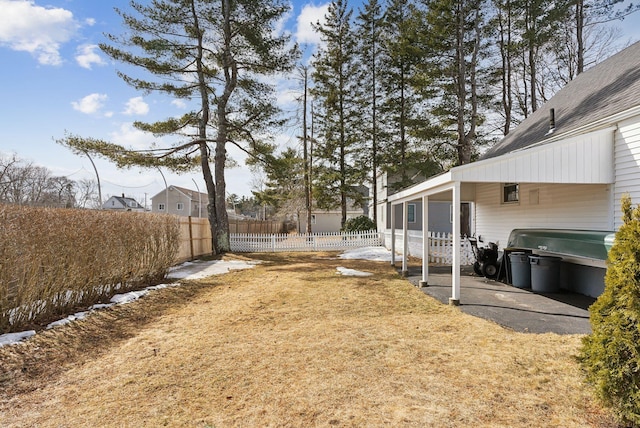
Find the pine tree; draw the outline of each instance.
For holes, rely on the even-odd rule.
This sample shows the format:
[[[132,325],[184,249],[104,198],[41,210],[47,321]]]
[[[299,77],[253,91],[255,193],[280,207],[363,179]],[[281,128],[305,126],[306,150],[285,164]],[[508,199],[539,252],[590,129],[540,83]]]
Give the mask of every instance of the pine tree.
[[[202,0],[154,0],[148,4],[132,1],[133,14],[116,9],[128,30],[121,35],[108,35],[110,44],[100,44],[101,49],[113,59],[147,73],[149,80],[119,71],[119,76],[136,89],[146,92],[158,92],[199,103],[194,110],[180,117],[154,123],[134,123],[137,128],[159,135],[177,135],[181,139],[177,144],[164,150],[155,148],[145,152],[135,151],[97,139],[69,136],[59,142],[77,150],[101,154],[123,167],[134,165],[152,167],[164,166],[180,172],[200,165],[208,193],[208,215],[211,227],[213,248],[216,253],[230,251],[229,226],[226,209],[225,166],[228,161],[226,144],[235,144],[254,157],[270,152],[272,146],[261,138],[283,122],[275,105],[274,89],[263,77],[291,70],[298,55],[297,48],[289,46],[289,37],[275,34],[276,25],[290,7],[282,0],[224,0],[217,2]],[[212,159],[215,167],[213,172],[209,164]]]
[[[266,167],[266,179],[264,191],[254,192],[254,195],[260,204],[267,204],[275,209],[276,214],[283,218],[295,218],[299,219],[304,206],[305,195],[304,176],[304,161],[293,148],[287,148],[278,156],[274,156],[268,163]]]
[[[314,68],[313,77],[314,83],[313,94],[318,103],[316,115],[319,135],[314,150],[314,157],[316,161],[314,180],[314,196],[319,208],[330,209],[339,206],[341,210],[341,228],[345,225],[349,200],[362,203],[362,194],[357,191],[356,186],[361,185],[366,173],[366,163],[362,162],[361,115],[359,110],[360,88],[359,81],[353,77],[358,75],[356,56],[357,43],[351,23],[352,12],[342,0],[334,0],[329,6],[325,24],[314,27],[320,33],[324,46],[314,57],[313,64]]]
[[[633,210],[629,196],[625,196],[622,200],[623,224],[616,233],[614,245],[609,252],[604,292],[590,308],[592,334],[585,337],[579,358],[587,376],[587,380],[595,387],[597,393],[604,403],[612,407],[622,423],[640,427],[640,205]]]
[[[484,0],[434,0],[425,2],[424,26],[419,33],[423,35],[422,42],[427,56],[420,69],[428,79],[432,103],[430,107],[431,114],[436,118],[442,131],[440,138],[443,144],[448,145],[453,149],[452,157],[457,165],[470,163],[476,154],[480,140],[478,131],[484,120],[482,112],[483,101],[487,95],[486,90],[481,83],[486,80],[482,74],[489,74],[483,67],[483,61],[487,54],[487,45],[484,37],[486,29],[485,17],[483,13],[485,6]]]
[[[360,64],[360,80],[362,88],[362,104],[359,110],[362,114],[363,130],[363,137],[366,141],[370,141],[370,153],[368,157],[370,161],[373,215],[373,221],[377,226],[377,180],[380,162],[379,146],[383,138],[380,117],[379,107],[381,88],[380,88],[382,37],[382,31],[384,20],[381,4],[376,0],[370,0],[363,5],[363,9],[357,17],[358,60]]]

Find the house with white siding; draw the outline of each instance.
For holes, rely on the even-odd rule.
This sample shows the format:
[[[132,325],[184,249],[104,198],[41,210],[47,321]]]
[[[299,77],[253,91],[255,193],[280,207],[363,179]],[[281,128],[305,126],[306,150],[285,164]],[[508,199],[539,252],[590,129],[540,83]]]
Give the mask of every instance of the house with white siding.
[[[127,197],[123,194],[120,196],[112,196],[106,201],[102,204],[102,209],[109,210],[127,212],[131,211],[136,212],[146,212],[145,207],[139,204],[135,199]]]
[[[563,257],[563,288],[594,296],[602,292],[605,269],[606,243],[601,243],[602,250],[591,253],[581,251],[588,246],[579,242],[581,234],[586,231],[598,236],[609,237],[621,224],[620,199],[625,194],[629,194],[635,204],[640,203],[640,43],[636,43],[583,73],[567,85],[476,162],[457,167],[389,197],[390,216],[395,217],[397,212],[393,207],[400,205],[403,270],[406,270],[408,204],[419,200],[427,208],[430,201],[452,201],[454,248],[460,248],[461,240],[460,210],[461,202],[466,201],[472,203],[472,234],[486,242],[496,242],[501,251],[518,243],[518,232],[538,236],[534,249],[541,254],[557,254]],[[452,304],[460,301],[460,254],[454,250],[452,274]],[[555,248],[553,235],[558,231],[577,237],[577,245]],[[423,246],[422,282],[428,285],[428,246]],[[392,217],[391,249],[396,247],[395,221]],[[422,218],[423,224],[428,224],[429,214],[427,209]]]

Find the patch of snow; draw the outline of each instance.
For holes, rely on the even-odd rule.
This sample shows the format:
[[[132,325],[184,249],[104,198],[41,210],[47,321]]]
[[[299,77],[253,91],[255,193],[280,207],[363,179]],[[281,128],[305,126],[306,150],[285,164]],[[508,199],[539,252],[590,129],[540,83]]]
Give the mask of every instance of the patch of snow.
[[[108,304],[96,304],[89,307],[89,310],[95,310],[107,308],[115,305],[113,304],[115,303],[110,303]]]
[[[233,261],[215,260],[217,261],[199,262],[195,262],[187,264],[182,264],[179,268],[172,271],[168,274],[168,278],[177,279],[193,280],[205,278],[214,275],[218,275],[227,273],[231,270],[247,269],[255,267],[258,262]]]
[[[351,276],[362,277],[371,276],[374,275],[370,272],[366,272],[353,269],[351,269],[343,267],[337,267],[337,269],[338,273],[344,276]]]
[[[144,290],[133,291],[121,294],[117,294],[112,297],[110,301],[115,304],[126,304],[132,302],[149,293],[149,290],[143,289]]]
[[[17,343],[32,336],[36,334],[35,330],[26,331],[14,333],[9,333],[0,335],[0,347]]]
[[[341,254],[340,253],[340,258],[345,259],[358,259],[374,261],[384,261],[391,262],[391,252],[384,247],[380,246],[381,247],[368,247],[356,248],[348,250]]]
[[[173,287],[177,287],[181,285],[179,282],[174,282],[172,283],[165,283],[147,287],[146,290],[158,290]]]
[[[88,314],[88,311],[84,311],[82,312],[78,312],[72,315],[70,315],[63,319],[56,321],[53,322],[48,325],[47,325],[46,329],[50,329],[59,326],[67,324],[73,321],[85,319]]]

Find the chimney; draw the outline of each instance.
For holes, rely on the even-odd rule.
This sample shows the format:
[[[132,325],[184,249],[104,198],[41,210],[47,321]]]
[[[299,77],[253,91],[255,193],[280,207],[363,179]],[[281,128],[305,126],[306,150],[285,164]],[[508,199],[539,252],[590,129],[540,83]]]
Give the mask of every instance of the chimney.
[[[122,194],[122,198],[125,198],[125,194],[123,192]]]
[[[556,127],[555,120],[555,109],[553,108],[551,108],[549,112],[549,129],[548,134],[550,134],[554,132]]]

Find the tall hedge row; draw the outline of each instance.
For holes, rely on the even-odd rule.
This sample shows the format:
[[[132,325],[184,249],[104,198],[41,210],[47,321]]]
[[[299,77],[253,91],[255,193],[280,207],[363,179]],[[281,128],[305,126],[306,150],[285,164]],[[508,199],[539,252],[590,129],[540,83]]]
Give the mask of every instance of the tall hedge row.
[[[68,313],[74,308],[91,305],[107,298],[116,292],[129,291],[143,284],[163,279],[175,259],[179,243],[179,226],[175,217],[144,213],[95,211],[24,207],[0,204],[0,334],[21,329],[26,325]]]

